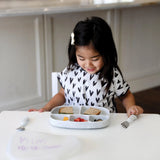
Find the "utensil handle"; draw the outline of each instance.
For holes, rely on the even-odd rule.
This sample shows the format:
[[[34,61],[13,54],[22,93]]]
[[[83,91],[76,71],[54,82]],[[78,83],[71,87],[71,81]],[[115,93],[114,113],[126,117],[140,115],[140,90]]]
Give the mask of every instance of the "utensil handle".
[[[126,120],[130,123],[136,120],[137,118],[137,116],[135,115],[130,115],[130,117]]]
[[[21,123],[21,126],[25,127],[28,123],[29,122],[29,118],[27,117],[23,119]]]

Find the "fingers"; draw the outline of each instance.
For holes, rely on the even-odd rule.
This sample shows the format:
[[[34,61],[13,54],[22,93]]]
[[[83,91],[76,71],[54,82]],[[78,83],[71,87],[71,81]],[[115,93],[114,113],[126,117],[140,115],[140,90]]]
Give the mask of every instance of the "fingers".
[[[39,111],[39,112],[43,112],[46,111],[42,108],[40,109],[29,109],[28,112]]]
[[[144,112],[143,108],[139,107],[139,114],[142,114]]]
[[[129,116],[135,114],[133,115],[138,115],[143,113],[143,109],[139,106],[133,105],[135,106],[131,106],[128,110],[127,112],[128,118]]]
[[[42,108],[38,111],[40,112],[44,112],[46,110]]]
[[[29,109],[28,112],[39,111],[36,109]]]

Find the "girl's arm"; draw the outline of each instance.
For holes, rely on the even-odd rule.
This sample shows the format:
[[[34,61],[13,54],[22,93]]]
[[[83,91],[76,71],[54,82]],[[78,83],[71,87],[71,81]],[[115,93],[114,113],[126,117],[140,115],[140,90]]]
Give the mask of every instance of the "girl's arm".
[[[64,90],[62,87],[57,94],[42,108],[38,110],[39,109],[32,109],[28,110],[29,112],[34,111],[44,112],[45,111],[49,111],[53,108],[57,106],[63,105],[65,102]]]
[[[123,102],[122,103],[126,110],[128,117],[133,114],[136,115],[142,114],[143,112],[143,108],[135,104],[135,99],[132,93],[128,90],[128,91],[125,96],[124,96],[119,99]]]

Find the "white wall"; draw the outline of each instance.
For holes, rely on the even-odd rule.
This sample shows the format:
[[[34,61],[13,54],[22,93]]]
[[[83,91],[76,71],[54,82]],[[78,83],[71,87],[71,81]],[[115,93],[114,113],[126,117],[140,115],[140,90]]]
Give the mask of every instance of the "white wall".
[[[160,85],[160,6],[156,6],[152,7],[142,7],[130,9],[125,9],[121,11],[121,23],[120,28],[121,32],[120,39],[120,65],[124,73],[131,86],[133,91],[138,91]]]
[[[40,104],[47,101],[47,93],[45,69],[45,59],[44,46],[43,17],[41,16],[26,16],[22,17],[9,17],[0,19],[0,77],[1,75],[0,82],[0,110],[15,109],[20,109],[29,106]]]
[[[0,96],[0,110],[28,109],[34,107],[42,107],[51,97],[51,71],[60,71],[68,64],[67,49],[70,33],[72,32],[73,28],[78,21],[91,16],[99,16],[105,19],[111,26],[118,51],[119,63],[125,77],[131,86],[132,91],[138,91],[160,85],[160,44],[159,46],[160,38],[160,6],[154,6],[150,7],[141,7],[124,9],[112,10],[96,11],[76,13],[60,14],[39,16],[7,17],[0,18]]]

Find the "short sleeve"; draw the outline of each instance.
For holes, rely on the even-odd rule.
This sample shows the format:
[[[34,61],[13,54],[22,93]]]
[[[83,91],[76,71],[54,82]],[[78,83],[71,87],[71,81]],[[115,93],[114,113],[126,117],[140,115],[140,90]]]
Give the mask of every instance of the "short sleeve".
[[[57,78],[60,84],[63,89],[65,88],[65,82],[64,84],[66,77],[67,79],[67,69],[66,67],[63,71],[58,73]]]
[[[118,97],[123,96],[126,94],[130,87],[126,81],[124,80],[123,76],[117,68],[114,68],[113,76],[113,80],[115,92]]]

